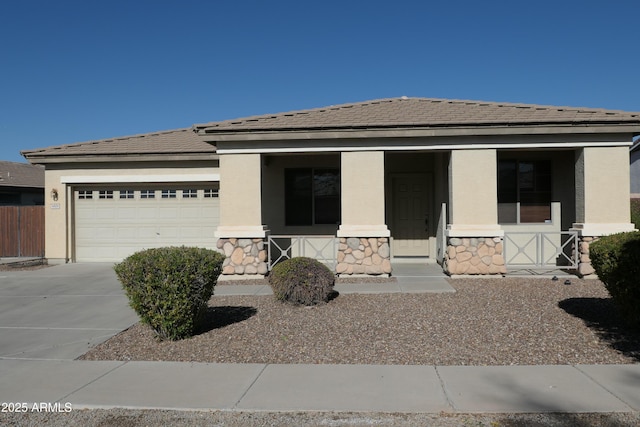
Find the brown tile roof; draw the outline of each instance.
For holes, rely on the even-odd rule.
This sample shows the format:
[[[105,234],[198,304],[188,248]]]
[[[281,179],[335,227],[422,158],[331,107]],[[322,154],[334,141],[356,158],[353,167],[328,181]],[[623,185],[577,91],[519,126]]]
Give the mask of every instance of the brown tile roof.
[[[376,100],[311,109],[248,117],[196,125],[192,128],[187,128],[92,141],[22,151],[23,155],[32,162],[47,158],[59,158],[84,156],[166,154],[212,154],[216,152],[216,147],[202,139],[194,130],[209,133],[243,133],[265,131],[352,129],[376,129],[445,127],[573,124],[593,125],[600,124],[627,124],[640,125],[640,113],[598,109],[548,106],[472,101],[404,97]]]
[[[44,167],[21,163],[4,161],[0,161],[0,187],[20,187],[43,188],[45,179],[44,174]]]
[[[205,142],[189,128],[181,129],[99,140],[22,151],[23,156],[30,160],[37,157],[59,156],[123,155],[132,154],[166,154],[215,153],[216,147]]]
[[[588,108],[561,107],[521,104],[441,99],[401,97],[397,98],[383,99],[304,110],[256,116],[195,125],[195,129],[213,133],[219,132],[268,131],[340,129],[350,129],[410,127],[442,127],[520,125],[565,124],[598,124],[631,123],[640,124],[640,113]]]

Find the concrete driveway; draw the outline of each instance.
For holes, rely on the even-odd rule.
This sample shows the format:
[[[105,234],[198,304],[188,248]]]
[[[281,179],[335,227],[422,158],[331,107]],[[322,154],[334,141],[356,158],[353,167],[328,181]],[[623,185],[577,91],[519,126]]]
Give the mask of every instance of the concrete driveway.
[[[61,265],[30,271],[0,271],[0,358],[23,359],[74,359],[83,354],[92,346],[102,342],[138,321],[136,314],[131,309],[110,263],[62,264]]]

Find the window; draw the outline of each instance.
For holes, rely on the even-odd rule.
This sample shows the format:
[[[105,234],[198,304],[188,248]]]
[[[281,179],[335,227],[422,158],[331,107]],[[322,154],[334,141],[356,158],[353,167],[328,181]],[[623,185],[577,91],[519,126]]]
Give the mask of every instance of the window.
[[[122,199],[133,199],[134,197],[134,191],[132,190],[120,190],[119,193],[119,198]]]
[[[338,169],[322,169],[300,168],[298,169],[285,169],[285,225],[294,225],[335,224],[340,223],[340,175]]]
[[[161,197],[166,199],[167,198],[176,198],[176,190],[162,190],[162,194]]]
[[[218,197],[218,190],[216,189],[205,189],[204,192],[204,197],[207,198],[211,198]]]
[[[98,198],[101,199],[113,199],[113,191],[109,190],[100,190],[98,194]]]
[[[81,199],[92,199],[93,197],[93,192],[91,191],[82,190],[78,191],[78,198]]]
[[[498,223],[543,223],[551,221],[551,162],[547,160],[526,161],[505,159],[498,162]]]
[[[155,191],[153,190],[141,190],[141,191],[140,195],[141,199],[150,199],[155,198]]]
[[[187,190],[182,190],[182,197],[185,198],[197,198],[197,190],[195,189],[185,189]]]

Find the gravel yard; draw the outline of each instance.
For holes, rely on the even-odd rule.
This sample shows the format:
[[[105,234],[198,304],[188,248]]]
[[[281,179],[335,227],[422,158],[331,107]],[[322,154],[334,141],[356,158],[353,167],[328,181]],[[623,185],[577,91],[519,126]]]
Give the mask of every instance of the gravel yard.
[[[613,364],[639,363],[640,359],[640,336],[621,328],[608,294],[601,282],[571,279],[571,285],[545,278],[522,278],[449,280],[457,292],[450,294],[343,294],[326,304],[310,308],[282,304],[270,296],[213,296],[205,330],[193,338],[175,342],[159,342],[147,326],[137,324],[91,350],[81,358],[87,360],[110,360],[187,361],[233,363],[393,364],[454,365]]]
[[[60,414],[43,413],[1,414],[0,421],[1,425],[12,426],[83,427],[90,426],[107,427],[145,427],[149,426],[200,427],[218,426],[233,427],[299,426],[314,427],[363,427],[372,426],[395,427],[414,427],[418,426],[445,427],[473,426],[478,427],[557,427],[573,426],[580,427],[634,427],[640,424],[640,414],[636,413],[522,414],[423,414],[292,412],[180,411],[113,409],[107,410],[95,409],[93,410],[81,410]]]

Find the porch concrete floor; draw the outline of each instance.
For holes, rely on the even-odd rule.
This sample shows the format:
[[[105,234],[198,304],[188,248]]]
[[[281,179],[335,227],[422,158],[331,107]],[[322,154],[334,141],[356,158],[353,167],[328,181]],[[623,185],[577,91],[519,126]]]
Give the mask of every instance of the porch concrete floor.
[[[411,262],[404,260],[397,260],[397,262],[392,262],[393,270],[391,275],[397,279],[398,292],[409,293],[438,293],[455,292],[455,290],[448,282],[441,266],[433,261],[425,260]],[[381,284],[371,284],[371,286],[379,285]]]

